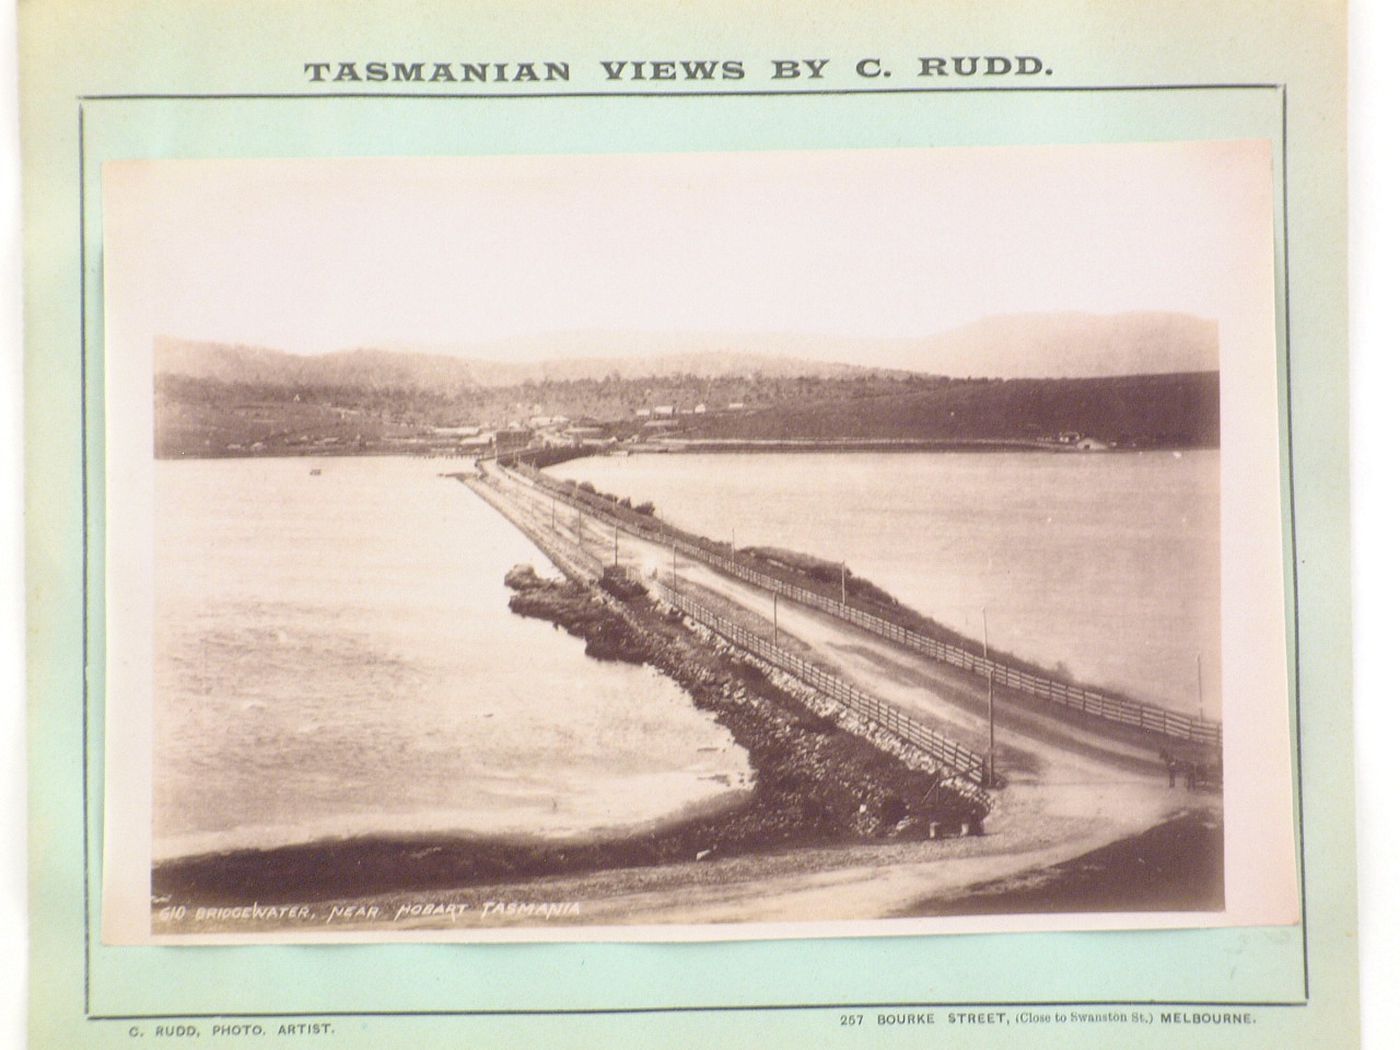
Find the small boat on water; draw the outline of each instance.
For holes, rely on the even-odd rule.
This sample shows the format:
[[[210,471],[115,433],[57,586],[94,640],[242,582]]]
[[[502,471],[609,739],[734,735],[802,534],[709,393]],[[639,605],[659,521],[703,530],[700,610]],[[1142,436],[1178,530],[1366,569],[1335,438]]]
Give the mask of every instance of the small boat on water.
[[[314,468],[310,470],[310,476],[319,476],[323,473],[321,468]]]

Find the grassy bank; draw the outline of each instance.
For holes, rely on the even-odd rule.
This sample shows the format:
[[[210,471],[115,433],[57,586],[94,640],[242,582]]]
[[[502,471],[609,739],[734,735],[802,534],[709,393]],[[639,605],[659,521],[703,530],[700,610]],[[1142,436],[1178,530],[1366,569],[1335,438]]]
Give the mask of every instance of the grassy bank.
[[[1224,909],[1224,829],[1218,815],[1203,811],[1190,811],[1143,832],[1059,864],[969,886],[965,892],[952,897],[928,899],[908,909],[907,915],[973,915],[1077,912],[1172,911],[1216,911]]]
[[[1219,373],[1201,372],[1075,379],[971,379],[872,391],[869,396],[836,398],[819,396],[776,404],[741,413],[688,418],[678,435],[692,440],[739,441],[749,440],[826,441],[884,440],[961,442],[1034,441],[1072,431],[1126,448],[1219,448]]]

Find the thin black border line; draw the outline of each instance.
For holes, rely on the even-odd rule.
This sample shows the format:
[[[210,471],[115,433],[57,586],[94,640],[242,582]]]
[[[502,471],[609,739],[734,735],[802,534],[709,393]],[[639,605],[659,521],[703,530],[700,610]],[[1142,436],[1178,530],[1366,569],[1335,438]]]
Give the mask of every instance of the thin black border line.
[[[1132,1006],[1150,1008],[1177,1007],[1197,1007],[1205,1009],[1290,1009],[1309,1006],[1307,1001],[1259,1002],[1148,1000],[1070,1001],[977,1001],[937,1003],[909,1002],[870,1002],[848,1003],[675,1006],[627,1008],[569,1008],[557,1010],[497,1009],[467,1012],[444,1010],[400,1011],[329,1011],[317,1013],[270,1012],[163,1014],[109,1014],[88,1016],[89,1021],[256,1019],[285,1018],[405,1017],[512,1017],[647,1014],[829,1011],[839,1010],[958,1009],[1017,1008],[1027,1009]]]
[[[147,93],[78,95],[81,101],[175,100],[190,101],[335,99],[380,99],[384,98],[440,100],[543,99],[779,97],[975,93],[1080,92],[1124,92],[1279,89],[1282,84],[1262,82],[1195,84],[1064,86],[1053,85],[973,86],[936,86],[893,88],[872,87],[793,89],[642,90],[636,89],[555,92],[487,91],[468,92],[318,91],[276,93]]]
[[[1303,987],[1305,1000],[1310,997],[1310,963],[1308,945],[1306,855],[1303,778],[1299,569],[1293,427],[1293,384],[1291,366],[1291,285],[1289,264],[1288,141],[1287,84],[1281,86],[1281,182],[1284,327],[1285,430],[1287,447],[1290,563],[1293,587],[1293,656],[1295,711],[1294,734],[1298,806],[1300,917],[1303,953]]]
[[[714,91],[655,91],[531,93],[279,93],[78,95],[78,124],[80,307],[80,357],[82,565],[82,706],[83,778],[84,1018],[90,1021],[274,1017],[529,1016],[566,1016],[670,1013],[821,1010],[896,1008],[1099,1006],[1285,1008],[1310,1006],[1305,829],[1303,813],[1299,602],[1291,357],[1291,314],[1288,223],[1287,83],[1224,83],[1151,85],[881,88]],[[499,99],[784,97],[913,94],[1044,92],[1121,92],[1273,89],[1281,98],[1281,180],[1284,325],[1285,427],[1290,518],[1289,537],[1293,590],[1295,750],[1297,764],[1303,999],[1299,1001],[1094,1000],[1047,1002],[856,1003],[587,1008],[553,1010],[381,1011],[95,1015],[90,1012],[91,956],[89,754],[88,739],[90,700],[88,683],[89,631],[89,555],[86,226],[84,103],[103,101],[191,101],[363,99],[368,98],[482,100]]]
[[[87,340],[87,285],[85,179],[85,108],[80,104],[78,108],[79,174],[78,182],[79,204],[80,366],[79,388],[80,404],[80,460],[82,536],[81,573],[81,651],[82,661],[81,672],[83,772],[82,793],[83,823],[82,835],[84,930],[84,977],[83,982],[84,1014],[90,1014],[91,955],[90,847],[89,842],[92,832],[90,816],[89,671],[90,651],[89,628],[90,617],[89,600],[90,569],[89,564],[89,538],[90,524],[88,498],[89,482],[88,446],[89,440],[87,382],[88,355]]]

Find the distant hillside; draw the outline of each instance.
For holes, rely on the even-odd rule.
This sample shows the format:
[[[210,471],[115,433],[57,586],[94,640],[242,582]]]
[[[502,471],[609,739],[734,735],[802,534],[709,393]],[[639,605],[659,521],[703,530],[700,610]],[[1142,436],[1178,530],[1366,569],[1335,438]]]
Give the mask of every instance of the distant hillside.
[[[625,375],[640,375],[628,362],[663,357],[675,359],[714,353],[790,358],[807,365],[819,361],[960,377],[1054,378],[1175,373],[1218,370],[1218,330],[1215,322],[1180,313],[1143,311],[1104,315],[1075,312],[1048,312],[995,316],[943,332],[910,338],[851,337],[800,333],[724,332],[562,332],[472,344],[398,349],[435,352],[455,357],[530,363],[552,370],[569,367],[566,358],[607,359]],[[577,378],[576,374],[550,371],[556,378]]]
[[[360,349],[313,356],[301,356],[265,348],[160,338],[155,340],[154,369],[157,376],[172,375],[230,383],[289,387],[322,386],[383,388],[396,387],[454,389],[478,385],[468,362],[434,355],[390,352]]]
[[[691,376],[701,379],[719,379],[755,376],[777,379],[804,377],[824,379],[872,374],[886,370],[875,367],[805,358],[800,356],[715,349],[638,354],[634,356],[589,356],[558,358],[519,363],[495,360],[470,359],[471,371],[481,385],[491,387],[513,386],[525,383],[568,382],[579,380],[630,380],[672,376]]]
[[[155,447],[158,456],[289,454],[334,448],[367,451],[403,450],[403,443],[444,440],[435,429],[477,424],[490,428],[540,415],[601,423],[618,440],[652,431],[646,415],[658,406],[671,406],[672,436],[701,440],[1001,441],[1043,443],[1068,431],[1127,447],[1211,447],[1219,444],[1219,373],[1084,379],[962,380],[888,372],[826,378],[745,376],[704,378],[693,376],[556,380],[503,387],[466,387],[451,393],[414,388],[238,382],[176,374],[158,376],[155,383]]]
[[[760,333],[567,332],[453,346],[362,348],[315,355],[296,355],[272,349],[170,338],[156,340],[155,373],[262,386],[414,389],[452,395],[473,387],[504,387],[533,383],[688,375],[703,379],[742,376],[835,378],[894,371],[956,377],[1053,378],[1206,372],[1218,370],[1217,324],[1181,313],[1108,314],[1052,313],[993,317],[941,334],[910,340]]]
[[[377,447],[386,441],[431,435],[433,428],[478,424],[491,428],[541,415],[641,426],[637,411],[668,404],[679,414],[700,405],[719,412],[734,404],[750,406],[846,399],[943,383],[947,380],[893,373],[864,372],[827,378],[753,375],[702,377],[691,374],[619,378],[530,381],[509,386],[467,386],[446,390],[401,384],[385,386],[345,383],[234,381],[175,373],[157,375],[154,383],[156,446],[160,456],[201,455],[214,451],[235,452],[257,443],[261,449],[305,447],[329,439],[358,448]]]
[[[1049,380],[1036,379],[957,381],[878,393],[868,397],[784,403],[746,412],[688,419],[679,436],[702,440],[1032,440],[1072,432],[1128,447],[1219,447],[1219,372],[1199,372],[1185,374]]]
[[[517,363],[402,350],[359,349],[304,356],[264,348],[160,338],[155,347],[156,376],[184,376],[195,379],[268,387],[322,387],[378,389],[412,389],[452,396],[468,389],[513,386],[531,382],[620,379],[681,375],[709,378],[756,375],[777,378],[808,376],[824,378],[878,371],[844,364],[732,351],[702,351],[619,358],[585,357]]]

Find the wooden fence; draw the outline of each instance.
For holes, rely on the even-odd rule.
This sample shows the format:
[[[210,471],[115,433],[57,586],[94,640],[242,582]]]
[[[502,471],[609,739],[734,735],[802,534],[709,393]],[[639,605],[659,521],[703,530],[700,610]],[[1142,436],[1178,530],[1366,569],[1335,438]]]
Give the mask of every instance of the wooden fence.
[[[775,644],[758,633],[734,622],[658,580],[651,584],[666,602],[683,612],[693,620],[767,663],[793,676],[867,721],[871,722],[924,752],[939,764],[980,784],[986,783],[987,765],[983,755],[941,735],[897,708],[852,686],[847,682]],[[991,799],[979,787],[971,797],[990,809]]]

